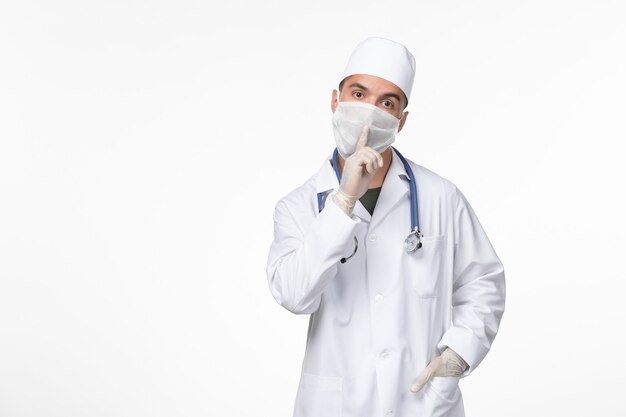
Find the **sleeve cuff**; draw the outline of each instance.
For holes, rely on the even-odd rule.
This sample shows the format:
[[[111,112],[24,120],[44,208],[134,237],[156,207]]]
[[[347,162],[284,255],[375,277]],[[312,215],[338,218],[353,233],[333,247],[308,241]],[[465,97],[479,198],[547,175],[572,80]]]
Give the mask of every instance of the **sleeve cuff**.
[[[479,340],[468,330],[460,327],[450,326],[444,334],[437,346],[440,355],[448,346],[455,351],[469,365],[460,377],[462,378],[468,375],[484,358],[488,352],[487,348],[481,344]]]
[[[337,190],[333,190],[332,192],[328,194],[324,208],[322,211],[323,212],[327,210],[330,212],[331,216],[335,218],[339,221],[350,221],[355,224],[360,223],[362,220],[357,216],[353,213],[349,216],[344,212],[342,208],[337,205],[332,197],[336,194]]]

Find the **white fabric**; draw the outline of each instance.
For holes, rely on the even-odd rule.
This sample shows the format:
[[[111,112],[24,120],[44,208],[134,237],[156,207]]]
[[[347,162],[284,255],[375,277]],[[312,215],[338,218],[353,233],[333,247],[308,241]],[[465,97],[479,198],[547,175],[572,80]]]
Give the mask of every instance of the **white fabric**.
[[[330,197],[337,191],[338,183],[328,155],[317,173],[278,201],[274,209],[274,238],[269,250],[266,273],[270,291],[277,303],[294,314],[310,314],[305,353],[293,413],[293,417],[336,417],[403,416],[461,417],[465,415],[459,379],[469,375],[484,359],[497,333],[505,305],[505,277],[503,267],[470,204],[454,184],[407,158],[416,176],[423,247],[410,255],[404,250],[403,242],[410,230],[409,188],[402,163],[392,147],[392,161],[372,216],[359,201],[350,217],[328,198],[322,211],[318,212],[317,193],[331,190]],[[448,346],[467,362],[468,367],[460,377],[432,377],[417,394],[410,391],[412,383],[428,364]],[[345,264],[339,261],[354,252],[354,235],[358,237],[358,250]]]
[[[359,43],[353,51],[350,57],[343,73],[342,80],[351,75],[358,74],[364,74],[376,76],[387,80],[393,83],[401,89],[409,101],[414,80],[416,66],[414,57],[404,45],[391,40],[379,37],[370,37]]]
[[[357,143],[361,135],[362,130],[365,125],[370,128],[366,145],[381,153],[395,141],[395,136],[398,130],[400,119],[374,105],[368,103],[352,101],[339,101],[332,117],[332,126],[338,151],[341,156],[346,159],[355,152]]]

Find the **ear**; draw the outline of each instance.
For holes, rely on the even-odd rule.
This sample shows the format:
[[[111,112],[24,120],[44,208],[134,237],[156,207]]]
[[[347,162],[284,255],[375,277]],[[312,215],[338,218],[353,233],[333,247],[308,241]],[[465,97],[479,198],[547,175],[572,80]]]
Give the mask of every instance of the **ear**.
[[[339,92],[335,89],[334,88],[332,93],[331,100],[331,109],[333,113],[335,112],[338,102]]]
[[[408,111],[404,111],[403,114],[402,118],[400,120],[398,131],[399,132],[401,131],[406,121],[407,117],[409,113]]]

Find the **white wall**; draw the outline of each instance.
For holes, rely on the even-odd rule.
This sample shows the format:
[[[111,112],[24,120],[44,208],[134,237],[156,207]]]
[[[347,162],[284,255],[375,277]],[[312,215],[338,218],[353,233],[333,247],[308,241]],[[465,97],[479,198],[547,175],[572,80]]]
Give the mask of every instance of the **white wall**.
[[[330,97],[353,46],[368,35],[380,35],[403,42],[417,57],[417,73],[408,122],[394,145],[407,157],[453,181],[469,199],[507,270],[507,309],[490,354],[461,385],[468,416],[625,416],[622,397],[625,341],[624,284],[624,154],[626,101],[625,4],[619,1],[360,1],[298,2],[94,1],[2,2],[0,12],[0,417],[107,416],[291,416],[305,343],[308,317],[292,315],[274,302],[267,286],[265,263],[272,236],[274,202],[313,175],[334,144],[330,123]]]

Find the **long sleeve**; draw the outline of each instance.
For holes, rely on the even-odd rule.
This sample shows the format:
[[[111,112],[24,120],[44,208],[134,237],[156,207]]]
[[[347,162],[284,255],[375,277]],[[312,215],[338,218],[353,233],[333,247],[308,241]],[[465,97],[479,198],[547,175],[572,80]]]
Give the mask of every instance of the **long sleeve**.
[[[504,268],[471,206],[461,191],[456,188],[452,201],[454,209],[454,255],[452,309],[452,326],[447,329],[437,346],[441,353],[447,345],[461,356],[469,365],[460,377],[465,377],[477,367],[487,354],[496,336],[505,306],[505,279]]]
[[[294,216],[298,209],[291,210],[285,199],[279,200],[274,209],[274,239],[270,248],[266,270],[268,282],[271,293],[278,303],[288,310],[296,314],[311,314],[319,308],[322,294],[329,281],[336,275],[339,261],[343,256],[348,256],[351,252],[346,253],[346,248],[353,237],[357,224],[362,220],[354,215],[348,217],[334,202],[332,197],[336,191],[332,191],[327,197],[325,207],[309,225],[302,224],[302,219]]]

